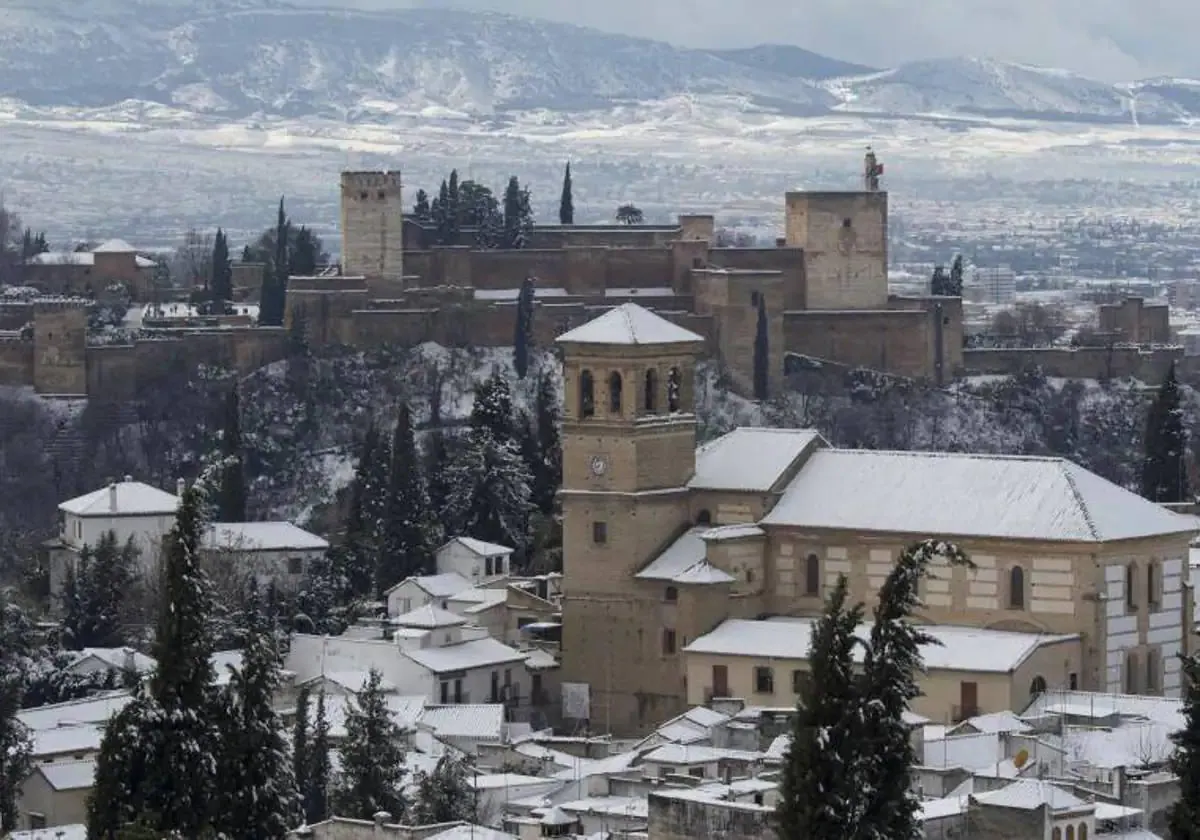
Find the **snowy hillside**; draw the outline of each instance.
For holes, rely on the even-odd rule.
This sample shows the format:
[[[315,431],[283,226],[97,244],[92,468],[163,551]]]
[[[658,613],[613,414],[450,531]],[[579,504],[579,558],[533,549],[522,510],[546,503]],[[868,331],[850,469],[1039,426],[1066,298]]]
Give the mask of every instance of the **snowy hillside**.
[[[823,85],[841,101],[839,109],[905,114],[963,113],[996,116],[1016,116],[1049,119],[1078,119],[1124,121],[1130,118],[1129,95],[1117,87],[1064,71],[975,58],[949,58],[908,63],[894,69],[867,75],[829,80]],[[1166,116],[1166,111],[1152,104],[1143,116],[1147,119]]]

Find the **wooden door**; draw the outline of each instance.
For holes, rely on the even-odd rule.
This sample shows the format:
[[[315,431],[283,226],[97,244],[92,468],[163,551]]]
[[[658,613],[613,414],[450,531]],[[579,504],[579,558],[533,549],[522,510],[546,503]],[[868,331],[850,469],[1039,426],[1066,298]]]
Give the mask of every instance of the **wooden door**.
[[[728,674],[727,665],[714,665],[712,669],[713,686],[712,691],[714,697],[729,697]]]
[[[960,715],[965,719],[974,716],[978,713],[978,687],[976,682],[967,682],[965,681],[960,683]]]

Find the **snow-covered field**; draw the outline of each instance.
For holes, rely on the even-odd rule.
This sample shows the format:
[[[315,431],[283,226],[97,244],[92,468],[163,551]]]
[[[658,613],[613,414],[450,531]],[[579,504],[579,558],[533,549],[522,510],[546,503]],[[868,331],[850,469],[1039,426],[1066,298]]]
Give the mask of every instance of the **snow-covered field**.
[[[232,122],[141,101],[94,109],[37,108],[0,99],[0,186],[6,203],[55,240],[121,236],[142,247],[174,244],[188,227],[231,229],[236,241],[271,224],[278,197],[285,194],[292,216],[328,236],[337,226],[337,172],[347,168],[401,168],[410,192],[435,186],[451,167],[497,188],[513,173],[531,186],[540,218],[554,216],[563,162],[572,160],[578,222],[607,221],[619,203],[636,202],[653,222],[681,212],[717,210],[723,221],[772,233],[781,223],[782,192],[795,188],[855,188],[864,146],[873,145],[888,168],[884,180],[896,199],[939,198],[947,180],[1126,182],[1133,185],[1189,181],[1197,177],[1194,163],[1200,130],[1186,125],[1106,125],[940,116],[921,118],[851,115],[791,118],[730,97],[679,96],[582,113],[527,111],[494,123],[471,121],[445,111],[389,114],[374,123],[273,119]]]

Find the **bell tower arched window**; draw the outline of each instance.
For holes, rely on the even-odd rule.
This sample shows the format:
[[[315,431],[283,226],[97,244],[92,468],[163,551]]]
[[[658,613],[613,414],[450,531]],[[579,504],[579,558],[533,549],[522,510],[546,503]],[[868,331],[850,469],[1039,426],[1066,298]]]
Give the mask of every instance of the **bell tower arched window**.
[[[621,374],[613,370],[609,377],[609,411],[613,414],[620,414],[622,410],[622,394],[623,384]]]
[[[668,373],[667,382],[667,407],[669,412],[677,412],[681,410],[681,374],[678,368],[672,367]]]
[[[647,412],[651,413],[656,411],[658,382],[657,379],[657,372],[654,368],[646,369],[644,380],[643,409]]]
[[[1015,609],[1025,609],[1025,591],[1024,572],[1021,566],[1014,566],[1010,571],[1010,581],[1009,604],[1010,608]]]
[[[580,375],[579,390],[579,413],[582,418],[588,418],[593,417],[595,413],[594,382],[592,373],[588,370],[583,370]]]

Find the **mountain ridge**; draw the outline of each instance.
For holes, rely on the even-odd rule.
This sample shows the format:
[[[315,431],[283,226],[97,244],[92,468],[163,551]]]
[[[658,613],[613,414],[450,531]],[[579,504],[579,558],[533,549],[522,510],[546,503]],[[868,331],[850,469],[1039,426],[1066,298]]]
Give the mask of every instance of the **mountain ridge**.
[[[386,119],[391,115],[439,108],[478,120],[517,111],[577,112],[686,95],[724,97],[796,116],[856,112],[896,115],[958,114],[997,117],[1114,122],[1187,122],[1200,118],[1200,82],[1169,78],[1113,85],[1063,71],[971,57],[931,59],[878,70],[787,45],[767,44],[741,49],[693,49],[571,25],[501,14],[439,9],[368,11],[292,6],[277,0],[203,0],[186,8],[159,0],[87,0],[78,4],[17,2],[0,23],[0,91],[29,105],[82,108],[139,99],[222,118],[315,117],[353,121]]]

